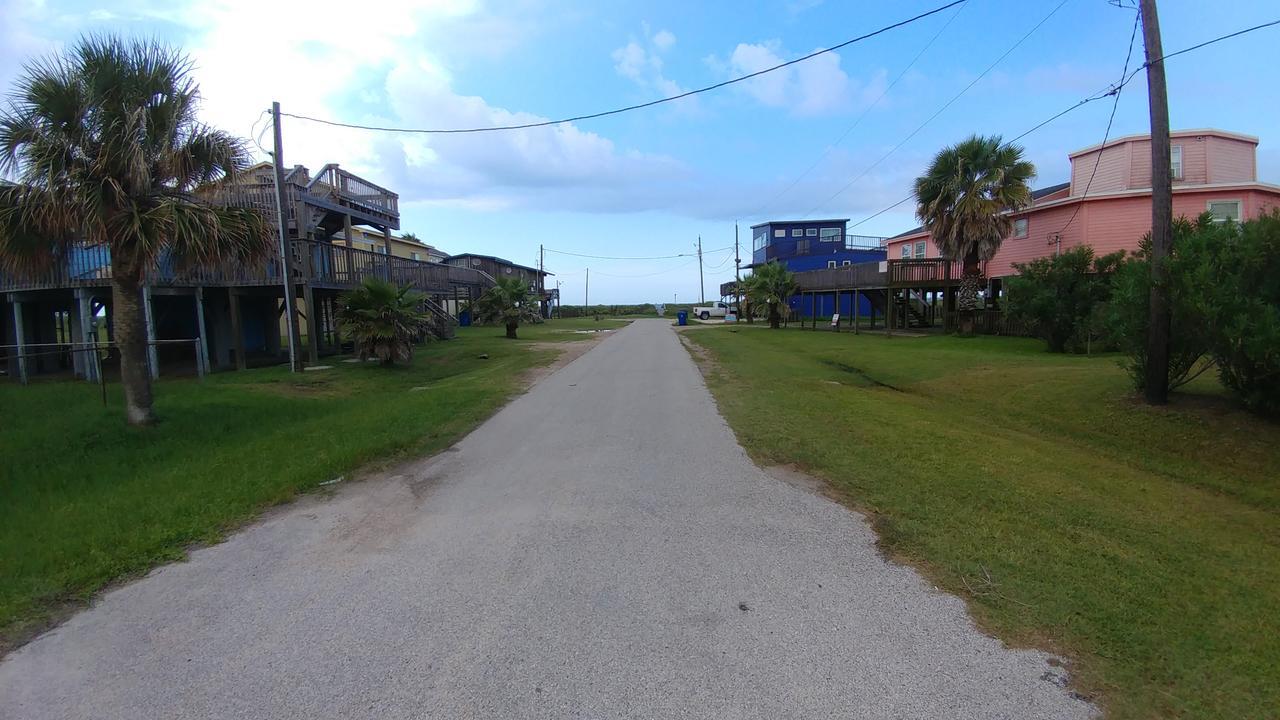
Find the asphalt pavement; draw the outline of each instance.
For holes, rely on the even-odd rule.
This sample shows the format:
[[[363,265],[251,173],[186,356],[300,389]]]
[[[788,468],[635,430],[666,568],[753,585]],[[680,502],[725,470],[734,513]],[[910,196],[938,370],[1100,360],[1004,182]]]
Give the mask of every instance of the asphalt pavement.
[[[277,511],[221,543],[105,594],[90,608],[0,661],[0,718],[558,718],[588,720],[622,718],[1088,718],[1095,710],[1062,687],[1064,671],[1041,652],[1009,649],[975,628],[962,603],[876,552],[872,530],[861,516],[805,489],[777,480],[752,464],[718,413],[698,371],[667,321],[642,319],[541,381],[447,452],[383,477],[344,485],[333,498],[309,498]]]

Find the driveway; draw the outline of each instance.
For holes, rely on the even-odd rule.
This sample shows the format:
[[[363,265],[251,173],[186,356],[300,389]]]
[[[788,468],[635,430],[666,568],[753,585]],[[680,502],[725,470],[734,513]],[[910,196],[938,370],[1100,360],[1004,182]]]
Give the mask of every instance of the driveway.
[[[837,504],[765,474],[751,463],[728,428],[668,320],[638,320],[521,396],[449,451],[383,477],[345,487],[332,499],[309,498],[283,509],[224,542],[104,595],[94,606],[0,662],[0,718],[24,718],[981,718],[1087,718],[1094,710],[1059,686],[1061,673],[1043,653],[1010,650],[975,629],[959,600],[937,591],[910,569],[883,560],[865,520]]]

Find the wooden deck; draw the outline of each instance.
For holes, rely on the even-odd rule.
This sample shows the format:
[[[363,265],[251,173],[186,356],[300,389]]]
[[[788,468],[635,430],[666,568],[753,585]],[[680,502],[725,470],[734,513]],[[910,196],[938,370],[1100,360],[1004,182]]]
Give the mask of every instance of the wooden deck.
[[[457,288],[485,289],[494,283],[485,273],[472,269],[390,256],[326,242],[294,239],[291,243],[295,262],[295,284],[331,289],[353,288],[369,276],[385,279],[432,294],[453,294]],[[111,279],[110,249],[100,245],[74,247],[65,262],[52,271],[35,277],[9,277],[0,275],[0,292],[10,292],[109,286]],[[240,287],[281,285],[282,277],[278,259],[269,259],[256,265],[182,270],[170,259],[162,259],[157,268],[147,276],[147,284],[154,287]]]

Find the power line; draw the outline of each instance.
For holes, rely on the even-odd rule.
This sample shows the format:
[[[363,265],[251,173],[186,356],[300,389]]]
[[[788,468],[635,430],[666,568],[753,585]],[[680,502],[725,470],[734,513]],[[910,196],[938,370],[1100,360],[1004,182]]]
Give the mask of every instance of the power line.
[[[1150,65],[1228,39],[1269,27],[1280,25],[1280,20],[1274,20],[1224,35],[1175,52],[1163,55],[1159,58],[1145,63],[1128,74],[1121,83],[1086,98],[1052,116],[1007,142],[1012,143],[1029,135],[1056,120],[1086,105],[1117,93],[1126,85],[1133,80],[1135,76]],[[912,199],[913,195],[908,196],[848,226],[852,229],[893,209]]]
[[[1053,9],[1031,28],[980,74],[895,146],[833,194],[806,213],[803,217],[808,217],[845,192],[855,183],[893,154],[928,125],[980,81],[1032,35],[1037,30],[1063,7],[1069,0],[1062,0]]]
[[[642,109],[704,93],[767,74],[843,48],[915,22],[961,4],[968,0],[954,0],[949,3],[907,19],[878,29],[835,45],[783,63],[735,78],[661,99],[610,110],[559,119],[512,125],[468,128],[436,129],[422,129],[373,126],[339,122],[289,113],[281,113],[292,118],[338,127],[373,131],[416,134],[456,134],[519,130],[556,125],[563,123],[593,119]]]
[[[696,257],[696,252],[659,256],[633,257],[605,256],[576,253],[574,252],[556,250],[551,248],[544,248],[546,252],[575,257],[604,260],[638,261],[641,260],[658,260],[679,258],[686,257]],[[703,251],[707,253],[719,252],[725,250],[730,250],[734,246],[727,246],[727,247]]]
[[[1101,144],[1090,175],[1080,199],[1081,201],[1076,204],[1071,216],[1068,220],[1056,233],[1060,236],[1074,222],[1094,180],[1111,131],[1123,88],[1127,82],[1129,65],[1132,58],[1134,43],[1141,18],[1141,13],[1136,13],[1135,18],[1124,65],[1120,78],[1119,84],[1113,89],[1114,100]]]
[[[676,266],[650,273],[635,275],[622,275],[597,272],[598,275],[615,279],[633,279],[646,278],[673,272],[692,266],[697,261],[696,256],[694,259]]]
[[[786,187],[754,212],[743,217],[754,217],[759,215],[760,211],[771,205],[790,191],[805,177],[811,172],[855,129],[860,125],[862,121],[901,80],[956,19],[966,6],[962,5],[933,36],[870,105],[862,111],[851,125],[846,128],[836,140],[828,145],[816,160]]]

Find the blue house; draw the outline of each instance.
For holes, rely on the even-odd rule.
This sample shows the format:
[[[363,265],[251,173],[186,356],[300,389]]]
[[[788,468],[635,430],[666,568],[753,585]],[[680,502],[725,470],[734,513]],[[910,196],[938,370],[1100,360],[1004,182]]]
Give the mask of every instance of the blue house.
[[[848,218],[841,219],[787,221],[772,221],[752,226],[753,248],[751,268],[775,260],[794,272],[800,272],[846,266],[859,263],[878,262],[886,259],[886,251],[880,237],[847,235]],[[820,295],[814,300],[806,299],[802,309],[800,296],[790,298],[789,304],[792,309],[805,315],[830,316],[835,309],[833,297]],[[863,297],[859,304],[859,316],[869,316],[872,311],[869,301]],[[851,297],[841,297],[840,313],[847,317],[850,312]],[[816,307],[811,307],[810,302],[816,302]]]

